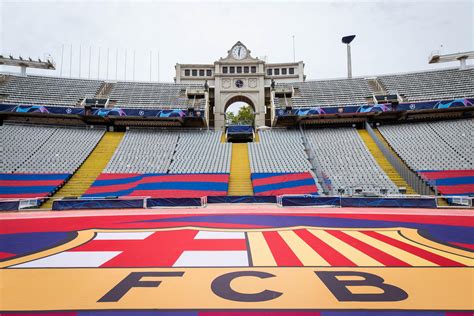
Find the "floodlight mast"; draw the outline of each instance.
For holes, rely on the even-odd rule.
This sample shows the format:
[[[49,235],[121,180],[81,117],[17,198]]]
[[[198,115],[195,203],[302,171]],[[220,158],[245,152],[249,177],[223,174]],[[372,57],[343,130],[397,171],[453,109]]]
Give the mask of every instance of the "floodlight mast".
[[[351,56],[351,52],[350,43],[352,42],[356,35],[352,35],[348,36],[342,37],[342,43],[346,44],[347,48],[347,59],[348,75],[348,79],[351,79],[352,77],[352,73]]]

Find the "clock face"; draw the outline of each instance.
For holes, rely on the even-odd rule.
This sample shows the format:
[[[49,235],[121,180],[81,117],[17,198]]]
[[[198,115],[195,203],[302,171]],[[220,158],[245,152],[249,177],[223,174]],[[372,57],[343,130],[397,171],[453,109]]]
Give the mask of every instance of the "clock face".
[[[239,88],[243,87],[244,84],[242,80],[238,79],[240,80],[236,80],[235,83],[236,87]]]
[[[243,59],[247,57],[247,49],[243,46],[239,45],[232,47],[232,57],[236,59]]]

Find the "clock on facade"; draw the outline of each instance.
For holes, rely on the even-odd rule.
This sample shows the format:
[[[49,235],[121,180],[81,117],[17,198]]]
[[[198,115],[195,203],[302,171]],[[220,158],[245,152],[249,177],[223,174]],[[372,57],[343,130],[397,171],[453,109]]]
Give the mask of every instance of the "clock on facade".
[[[243,87],[244,84],[242,80],[238,79],[240,80],[236,80],[235,83],[236,87],[239,88]]]
[[[233,47],[231,53],[233,58],[240,60],[246,58],[248,53],[246,48],[242,45],[237,45]]]

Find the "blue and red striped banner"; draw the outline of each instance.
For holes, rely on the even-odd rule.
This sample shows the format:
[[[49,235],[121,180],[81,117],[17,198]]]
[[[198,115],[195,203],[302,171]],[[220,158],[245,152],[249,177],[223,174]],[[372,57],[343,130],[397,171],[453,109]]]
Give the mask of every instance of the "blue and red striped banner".
[[[442,171],[431,170],[417,171],[426,181],[436,186],[439,192],[444,195],[470,195],[474,194],[474,170],[446,170]]]
[[[63,184],[70,175],[71,174],[59,174],[55,173],[47,174],[25,173],[17,174],[0,174],[0,198],[25,198],[46,197],[55,191],[59,186]]]
[[[309,172],[304,172],[300,173],[253,173],[251,176],[254,192],[258,196],[275,196],[287,194],[310,194],[317,195],[317,187],[314,179]]]
[[[228,188],[229,174],[101,174],[83,196],[84,197],[128,196],[148,196],[158,198],[218,196],[223,196],[227,195]]]

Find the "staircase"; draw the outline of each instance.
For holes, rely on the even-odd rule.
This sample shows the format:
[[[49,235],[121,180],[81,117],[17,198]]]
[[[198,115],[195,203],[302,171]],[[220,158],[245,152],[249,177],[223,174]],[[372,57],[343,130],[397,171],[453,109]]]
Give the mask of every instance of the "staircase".
[[[408,184],[399,174],[396,170],[385,157],[382,152],[374,141],[371,137],[367,130],[363,129],[364,130],[358,130],[360,136],[369,150],[370,152],[384,172],[385,172],[393,183],[398,187],[405,187],[407,191],[405,192],[408,194],[417,194],[417,192],[411,187]]]
[[[248,152],[248,147],[247,143],[233,143],[232,146],[231,169],[229,183],[228,196],[253,196],[253,188],[251,180],[250,162]]]
[[[370,88],[376,96],[377,95],[386,95],[388,92],[386,88],[381,81],[380,81],[376,78],[371,78],[367,80],[367,81]]]
[[[65,197],[79,197],[84,194],[107,165],[119,144],[124,136],[124,132],[106,132],[92,152],[80,167],[73,175],[66,184],[62,187],[47,201],[40,207],[51,209],[53,200]]]
[[[108,99],[111,93],[114,86],[114,83],[108,82],[104,82],[99,89],[95,96],[95,98],[104,99]]]
[[[374,129],[374,132],[378,138],[389,151],[402,163],[405,164],[405,163],[398,155],[389,144],[383,136],[378,129]],[[437,200],[438,205],[441,206],[447,206],[449,205],[445,199],[439,198]],[[407,193],[409,192],[407,186]],[[434,192],[432,192],[432,195],[434,195]]]

